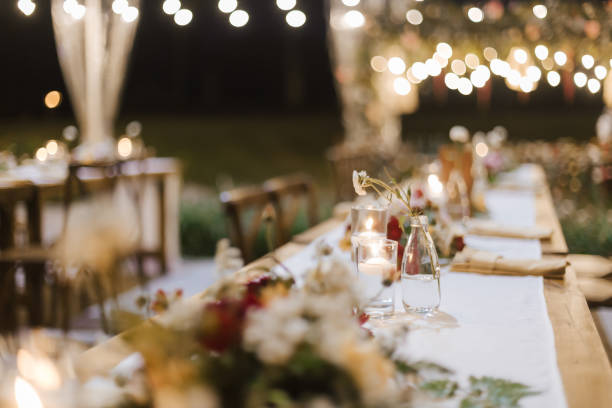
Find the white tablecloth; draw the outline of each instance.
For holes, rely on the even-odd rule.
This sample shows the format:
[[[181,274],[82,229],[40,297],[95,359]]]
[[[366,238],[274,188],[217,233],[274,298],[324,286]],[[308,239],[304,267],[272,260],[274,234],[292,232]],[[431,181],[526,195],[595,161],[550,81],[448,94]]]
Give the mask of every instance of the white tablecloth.
[[[567,406],[557,362],[553,331],[548,315],[543,292],[543,281],[541,277],[522,277],[490,276],[462,273],[452,273],[444,269],[441,278],[442,301],[439,314],[433,318],[418,318],[399,313],[401,319],[414,319],[410,332],[400,349],[401,353],[413,361],[424,360],[436,362],[455,371],[459,379],[465,381],[470,376],[492,376],[520,382],[528,385],[541,393],[524,399],[522,406],[535,408],[548,407],[561,408]],[[535,224],[535,200],[532,192],[493,190],[487,193],[486,200],[491,218],[500,222],[529,226]],[[471,236],[466,238],[466,244],[485,250],[498,252],[506,257],[536,259],[541,257],[540,241]],[[298,274],[314,262],[314,243],[307,248],[286,261],[285,265]],[[337,228],[321,238],[336,246],[343,232],[343,228]],[[402,311],[400,288],[397,284],[396,310]]]

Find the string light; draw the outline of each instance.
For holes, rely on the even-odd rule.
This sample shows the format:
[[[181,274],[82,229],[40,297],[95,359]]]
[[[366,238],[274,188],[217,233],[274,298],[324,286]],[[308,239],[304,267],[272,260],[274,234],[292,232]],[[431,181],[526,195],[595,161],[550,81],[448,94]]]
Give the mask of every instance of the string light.
[[[441,74],[442,69],[440,65],[436,60],[432,59],[428,59],[425,63],[426,68],[427,70],[427,74],[432,77],[435,77]]]
[[[555,51],[554,58],[555,62],[560,66],[564,66],[567,62],[567,55],[562,51],[557,51],[556,53]]]
[[[399,77],[394,80],[393,85],[394,91],[399,95],[404,96],[409,94],[412,88],[410,82],[406,79],[402,77]]]
[[[36,5],[33,1],[29,0],[20,0],[16,3],[18,8],[24,15],[29,16],[33,14],[36,8]]]
[[[595,77],[596,76],[599,80],[603,80],[606,78],[607,74],[607,70],[604,66],[600,65],[599,65],[594,68]]]
[[[587,69],[593,68],[595,61],[592,55],[587,54],[583,56],[582,55],[581,61],[583,66]]]
[[[446,59],[450,59],[453,53],[452,47],[448,44],[443,42],[437,44],[436,49],[437,53],[442,57]]]
[[[230,14],[229,19],[231,25],[238,28],[245,26],[248,23],[249,19],[249,15],[246,11],[242,10],[235,10]]]
[[[532,10],[534,15],[539,19],[544,19],[547,15],[547,13],[548,11],[546,6],[541,4],[537,4],[539,5],[535,5]]]
[[[391,58],[390,58],[387,65],[390,72],[396,75],[400,75],[404,73],[406,69],[406,65],[403,59],[399,57],[393,57]]]
[[[513,56],[514,60],[520,64],[524,64],[527,62],[528,56],[527,52],[524,49],[520,48],[516,48],[514,51]]]
[[[278,8],[284,11],[287,11],[293,9],[296,5],[296,0],[276,0],[276,4]],[[235,6],[234,9],[236,8]]]
[[[407,11],[406,15],[406,19],[410,24],[415,25],[420,25],[423,21],[423,17],[422,13],[418,10],[414,9],[411,9]]]
[[[581,88],[585,86],[587,83],[587,75],[582,72],[576,72],[574,76],[574,81],[577,87]]]
[[[181,9],[174,14],[174,20],[177,25],[181,26],[185,26],[189,24],[192,20],[193,16],[193,13],[188,9]]]
[[[474,69],[478,66],[480,62],[478,56],[472,53],[468,53],[465,58],[465,63],[469,68]]]
[[[42,162],[46,161],[48,157],[48,153],[46,148],[44,147],[42,147],[36,150],[35,156],[38,161]]]
[[[448,88],[452,90],[456,90],[458,86],[459,78],[455,73],[450,72],[445,75],[445,84]]]
[[[498,54],[496,50],[492,47],[487,47],[483,50],[483,54],[486,60],[491,61],[497,58],[498,56]]]
[[[541,79],[541,75],[542,75],[541,71],[538,67],[534,66],[529,66],[526,71],[526,75],[533,83],[537,82]]]
[[[476,7],[471,7],[468,11],[468,17],[472,22],[477,23],[482,22],[484,18],[484,14],[482,10],[480,8]]]
[[[601,87],[601,86],[600,82],[596,79],[594,78],[592,78],[588,80],[587,85],[588,88],[591,93],[594,94],[600,91]]]
[[[117,146],[117,151],[119,155],[123,158],[127,158],[132,154],[133,148],[133,144],[131,140],[127,137],[123,137],[118,141]]]
[[[360,12],[356,10],[348,10],[344,15],[342,19],[342,23],[345,28],[353,29],[361,27],[365,24],[365,19],[364,15]]]
[[[467,96],[471,94],[473,90],[473,86],[471,82],[471,81],[464,77],[459,79],[457,88],[460,93]]]
[[[360,0],[342,0],[342,3],[347,6],[349,7],[353,7],[358,5],[360,2]]]
[[[520,90],[526,93],[529,93],[535,89],[534,84],[528,77],[521,77],[519,84]]]
[[[561,77],[559,73],[555,71],[549,71],[547,75],[547,80],[549,84],[553,87],[555,87],[559,85],[561,80]]]
[[[119,15],[123,14],[125,10],[129,7],[129,4],[127,0],[114,0],[112,4],[112,10],[115,14]]]
[[[44,102],[46,107],[50,109],[54,109],[54,108],[58,107],[61,102],[62,96],[60,92],[55,90],[49,92],[45,95]]]
[[[138,8],[134,7],[127,7],[123,12],[121,15],[122,19],[123,20],[128,23],[135,21],[138,17],[139,16],[139,12]]]
[[[420,81],[425,80],[428,76],[427,68],[425,64],[421,62],[416,62],[412,65],[411,70],[412,74]]]
[[[286,21],[289,26],[296,28],[300,27],[304,25],[306,21],[306,16],[302,11],[298,10],[291,10],[286,16]]]
[[[76,20],[80,20],[85,16],[86,10],[85,6],[78,3],[77,0],[65,0],[63,4],[63,8],[66,13],[70,15]]]
[[[56,155],[59,149],[59,146],[56,140],[49,140],[46,145],[45,147],[49,155],[52,156]]]
[[[467,69],[465,64],[463,61],[456,59],[451,62],[451,71],[460,76],[465,74]]]
[[[173,15],[178,12],[181,8],[182,4],[179,0],[165,0],[163,4],[162,5],[163,12],[169,15]],[[220,0],[219,4],[220,4],[225,0]]]
[[[537,45],[535,48],[535,54],[537,58],[543,61],[544,60],[548,57],[549,53],[549,51],[547,47],[543,45]]]
[[[387,59],[381,56],[375,56],[371,59],[370,64],[373,70],[377,72],[384,72],[387,68]]]

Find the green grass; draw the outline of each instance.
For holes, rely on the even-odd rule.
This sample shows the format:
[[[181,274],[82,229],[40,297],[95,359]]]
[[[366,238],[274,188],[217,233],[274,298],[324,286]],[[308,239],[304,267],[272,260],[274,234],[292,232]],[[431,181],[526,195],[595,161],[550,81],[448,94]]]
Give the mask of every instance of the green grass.
[[[219,176],[228,176],[237,184],[260,183],[267,178],[297,171],[307,172],[313,176],[319,186],[325,215],[330,212],[332,196],[331,173],[325,157],[326,150],[340,139],[342,129],[339,117],[333,113],[321,114],[247,114],[204,116],[139,115],[122,118],[118,122],[118,135],[128,121],[137,119],[143,123],[143,138],[146,144],[153,147],[159,156],[171,156],[180,158],[184,165],[185,181],[215,187]],[[564,108],[552,110],[508,109],[486,112],[454,107],[426,109],[403,119],[405,138],[414,141],[418,150],[434,152],[438,144],[446,141],[448,130],[452,125],[461,124],[472,130],[488,130],[499,124],[506,126],[510,133],[510,140],[554,140],[562,137],[585,141],[592,137],[596,119],[600,112],[597,108]],[[212,254],[215,241],[226,234],[223,217],[214,193],[199,203],[184,203],[181,214],[181,235],[185,253],[193,255]],[[9,121],[0,119],[0,150],[9,148],[19,155],[31,154],[48,139],[61,137],[62,128],[73,123],[70,119],[50,118],[32,120],[23,118]],[[604,215],[594,215],[591,222],[577,223],[573,217],[563,217],[562,222],[571,252],[612,252],[608,249],[610,234]],[[608,207],[609,200],[600,196],[582,196],[598,207]]]

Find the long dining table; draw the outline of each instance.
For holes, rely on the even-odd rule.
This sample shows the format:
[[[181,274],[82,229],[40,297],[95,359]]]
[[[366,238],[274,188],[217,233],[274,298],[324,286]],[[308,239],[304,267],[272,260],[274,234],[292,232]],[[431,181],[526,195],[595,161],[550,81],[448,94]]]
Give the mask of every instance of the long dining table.
[[[426,357],[437,356],[450,363],[454,369],[474,370],[481,374],[500,373],[518,380],[529,378],[543,394],[525,401],[525,407],[612,407],[612,368],[584,296],[579,290],[575,273],[570,264],[567,268],[564,279],[488,276],[444,271],[442,276],[443,300],[441,307],[442,316],[450,316],[452,325],[414,330],[410,353]],[[546,241],[524,242],[466,237],[468,245],[500,246],[499,251],[522,256],[529,252],[535,257],[553,257],[564,256],[568,250],[542,169],[532,165],[522,167],[518,173],[518,187],[514,184],[503,184],[487,193],[487,206],[492,218],[513,223],[535,224],[553,228],[552,238]],[[294,237],[292,241],[276,250],[276,257],[291,267],[309,262],[315,241],[326,239],[333,243],[344,231],[345,219],[332,218]],[[77,372],[82,380],[107,373],[133,352],[120,334],[119,335],[81,354],[77,364]],[[245,266],[250,269],[265,265],[272,266],[272,259],[265,257]],[[195,295],[189,302],[203,302],[201,295]],[[537,182],[533,183],[520,178],[526,175]],[[491,367],[491,365],[512,366],[517,367]]]

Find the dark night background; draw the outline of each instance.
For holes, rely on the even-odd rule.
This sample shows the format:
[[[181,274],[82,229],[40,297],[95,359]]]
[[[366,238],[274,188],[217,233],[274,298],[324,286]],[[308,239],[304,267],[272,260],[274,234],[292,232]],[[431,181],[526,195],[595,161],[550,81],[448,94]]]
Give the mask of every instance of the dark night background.
[[[299,7],[309,18],[303,27],[295,29],[286,24],[283,12],[277,8],[274,1],[250,0],[241,2],[240,7],[250,12],[250,21],[245,27],[235,28],[229,24],[227,15],[218,10],[216,1],[184,0],[183,5],[194,12],[192,23],[182,28],[161,10],[162,0],[142,0],[140,7],[140,22],[129,69],[121,113],[191,113],[234,112],[246,109],[271,110],[299,109],[308,110],[334,110],[336,105],[327,51],[323,0],[300,1]],[[45,110],[42,100],[46,92],[54,89],[65,90],[56,54],[48,0],[38,0],[35,14],[27,18],[16,8],[16,1],[3,0],[0,4],[0,46],[5,57],[0,67],[3,88],[0,109],[0,116],[41,115]],[[70,107],[65,104],[58,110],[65,115],[71,114]]]
[[[240,28],[231,27],[227,16],[217,9],[217,0],[183,0],[183,6],[193,11],[194,17],[189,25],[181,27],[162,11],[163,0],[141,0],[139,25],[128,71],[117,127],[119,135],[128,121],[138,119],[144,124],[144,140],[161,155],[179,157],[185,163],[185,179],[214,185],[217,173],[228,174],[240,181],[257,182],[274,175],[300,170],[314,174],[324,185],[329,183],[329,170],[324,160],[325,150],[342,139],[342,129],[327,48],[326,0],[298,0],[297,7],[307,14],[307,23],[296,30],[285,23],[285,12],[278,9],[274,0],[241,0],[238,6],[251,14],[248,24]],[[3,57],[0,67],[0,144],[20,155],[30,154],[48,139],[61,137],[61,130],[75,121],[57,60],[50,11],[50,0],[37,0],[36,12],[28,18],[17,9],[16,0],[1,0],[0,5],[0,47]],[[594,95],[578,90],[573,105],[563,103],[561,87],[551,88],[544,83],[523,102],[498,79],[493,84],[491,107],[486,110],[478,109],[475,93],[467,97],[451,91],[442,105],[432,99],[431,81],[425,81],[420,88],[420,107],[417,113],[403,117],[403,138],[417,143],[417,148],[433,152],[438,144],[446,139],[450,126],[462,124],[473,130],[487,130],[501,124],[508,128],[512,139],[555,139],[562,137],[585,139],[592,137],[596,119],[602,108],[601,93]],[[59,89],[65,97],[59,108],[48,110],[43,103],[45,93]]]
[[[184,0],[183,5],[194,12],[193,22],[185,27],[178,26],[161,9],[162,0],[141,0],[140,21],[126,83],[121,114],[163,113],[170,114],[197,114],[275,111],[308,112],[338,112],[326,43],[325,0],[300,0],[297,7],[306,13],[308,20],[303,27],[296,29],[288,26],[284,19],[285,13],[277,8],[274,0],[242,0],[239,5],[251,15],[246,27],[236,28],[229,24],[227,15],[217,10],[217,1]],[[3,91],[0,100],[0,117],[48,115],[42,101],[45,93],[56,88],[64,93],[64,86],[56,55],[50,12],[50,0],[38,0],[35,14],[27,18],[16,8],[16,1],[6,0],[0,2],[0,44],[4,57],[0,69]],[[560,88],[553,89],[543,84],[527,105],[556,109],[563,108]],[[494,87],[493,107],[521,107],[514,94],[500,84]],[[465,97],[452,92],[446,105],[459,109],[474,110],[475,96]],[[601,98],[577,91],[576,106],[599,107]],[[427,83],[421,89],[422,110],[439,109],[428,97],[429,91]],[[67,99],[53,115],[72,115]]]

